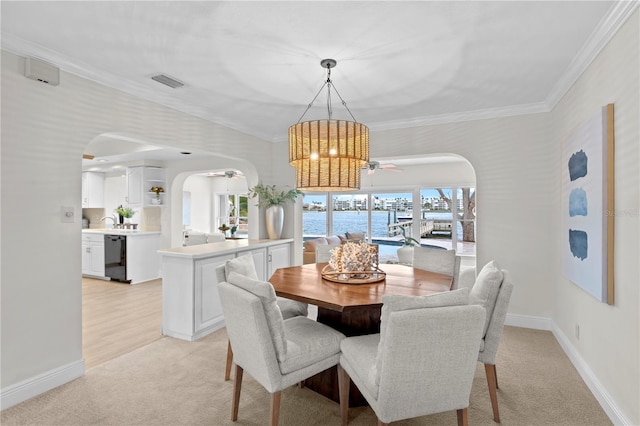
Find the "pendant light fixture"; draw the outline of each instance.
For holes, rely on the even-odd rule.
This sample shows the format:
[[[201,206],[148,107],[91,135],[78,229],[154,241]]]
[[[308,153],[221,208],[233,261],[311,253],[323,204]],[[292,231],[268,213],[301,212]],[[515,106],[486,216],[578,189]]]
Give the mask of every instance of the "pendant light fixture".
[[[296,124],[292,125],[289,129],[289,163],[296,168],[296,188],[305,191],[341,191],[356,190],[360,188],[360,181],[361,169],[367,166],[369,159],[369,130],[367,126],[356,121],[353,115],[331,81],[331,68],[335,67],[337,63],[334,59],[325,59],[320,62],[322,67],[327,69],[327,79]],[[328,119],[301,122],[305,115],[324,87],[327,87],[327,101]],[[332,87],[342,104],[347,110],[353,121],[339,120],[332,119],[331,93]]]

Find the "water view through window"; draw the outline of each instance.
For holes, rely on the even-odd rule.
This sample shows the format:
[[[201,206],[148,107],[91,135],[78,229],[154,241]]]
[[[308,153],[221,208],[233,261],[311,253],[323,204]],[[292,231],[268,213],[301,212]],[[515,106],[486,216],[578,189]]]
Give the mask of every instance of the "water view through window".
[[[407,235],[417,239],[425,246],[434,245],[446,248],[456,248],[460,254],[475,255],[475,205],[474,188],[435,188],[419,190],[420,203],[413,203],[413,193],[334,194],[323,194],[305,195],[303,199],[303,235],[305,239],[329,235],[344,235],[348,232],[353,233],[364,233],[369,241],[380,244],[381,259],[393,260],[398,246],[403,243],[402,228]],[[452,244],[452,237],[456,237],[457,245]],[[413,235],[414,228],[419,235]],[[457,213],[455,218],[451,208]]]

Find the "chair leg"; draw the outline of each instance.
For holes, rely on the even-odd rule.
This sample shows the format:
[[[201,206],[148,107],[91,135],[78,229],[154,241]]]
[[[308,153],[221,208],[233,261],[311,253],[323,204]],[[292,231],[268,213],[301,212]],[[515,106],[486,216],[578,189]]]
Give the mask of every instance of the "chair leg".
[[[278,426],[281,395],[281,391],[278,391],[271,394],[270,420],[270,426]]]
[[[491,364],[485,364],[485,369],[488,385],[491,402],[493,411],[494,421],[500,424],[500,419],[498,407],[497,392],[497,377],[495,367],[495,365]]]
[[[337,368],[338,374],[339,395],[342,426],[346,426],[348,423],[349,394],[350,386],[350,378],[347,372],[338,364]]]
[[[385,423],[378,419],[378,426],[388,426],[388,423]]]
[[[457,414],[458,426],[468,426],[468,408],[463,408],[465,409],[459,409],[457,410]]]
[[[230,376],[233,358],[233,353],[230,341],[228,341],[228,345],[226,363],[224,380],[226,381],[230,380]]]
[[[496,387],[496,389],[500,389],[499,387],[497,375],[497,367],[494,365],[493,367],[495,379]]]
[[[235,376],[233,388],[232,412],[231,421],[237,421],[238,415],[239,403],[243,373],[243,369],[240,366],[236,365],[235,370]]]

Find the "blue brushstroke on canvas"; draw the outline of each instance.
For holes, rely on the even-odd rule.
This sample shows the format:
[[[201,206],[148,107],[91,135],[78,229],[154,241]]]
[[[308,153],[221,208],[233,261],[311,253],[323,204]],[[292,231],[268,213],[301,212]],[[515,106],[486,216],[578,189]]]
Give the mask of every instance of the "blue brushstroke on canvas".
[[[588,257],[588,234],[584,231],[579,230],[575,230],[569,229],[569,241],[570,249],[574,257],[584,260]]]
[[[588,159],[586,154],[581,150],[571,155],[568,164],[570,179],[572,182],[579,178],[586,176],[588,172],[587,167]]]
[[[569,199],[569,214],[571,218],[578,215],[583,216],[588,216],[588,210],[587,195],[585,191],[581,188],[576,188],[571,191]]]

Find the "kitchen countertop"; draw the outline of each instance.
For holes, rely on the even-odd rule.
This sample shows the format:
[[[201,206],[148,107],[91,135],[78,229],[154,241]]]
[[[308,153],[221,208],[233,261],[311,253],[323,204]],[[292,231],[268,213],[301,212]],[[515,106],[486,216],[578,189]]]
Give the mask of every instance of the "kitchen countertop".
[[[90,229],[82,229],[82,233],[85,234],[121,235],[132,236],[140,236],[159,235],[162,233],[159,231],[145,231],[129,229],[120,229],[106,228],[94,229],[88,228]]]
[[[158,251],[161,255],[166,256],[197,259],[226,254],[235,253],[239,251],[243,251],[277,245],[290,243],[294,241],[293,239],[283,239],[273,240],[267,239],[261,240],[239,239],[228,240],[217,242],[180,247],[164,249]]]

